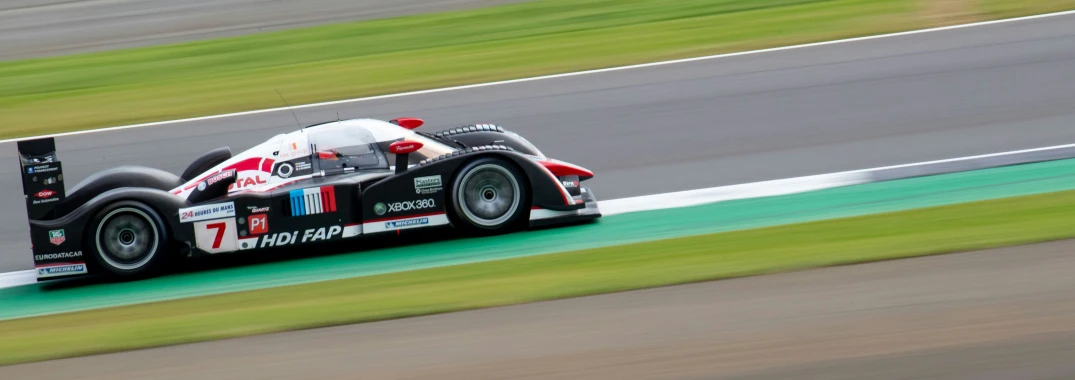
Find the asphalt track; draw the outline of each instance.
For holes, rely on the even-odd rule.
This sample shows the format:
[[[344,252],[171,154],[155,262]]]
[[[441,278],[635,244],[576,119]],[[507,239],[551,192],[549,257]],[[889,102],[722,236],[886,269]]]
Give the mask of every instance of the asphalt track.
[[[525,0],[299,0],[295,1],[253,0],[5,0],[0,3],[0,60],[18,59],[174,43],[200,39],[231,36],[322,24],[482,7]]]
[[[839,187],[793,194],[716,202],[703,205],[604,216],[598,223],[515,233],[500,236],[451,240],[415,234],[364,240],[362,245],[373,249],[350,253],[338,253],[354,249],[350,245],[338,244],[332,250],[337,254],[307,255],[297,252],[265,252],[240,260],[248,265],[223,265],[225,258],[213,260],[213,265],[199,265],[193,270],[136,282],[84,283],[74,286],[46,283],[0,289],[0,320],[145,303],[415,270],[589,249],[657,240],[925,208],[1075,189],[1075,159],[1070,159],[973,171]],[[249,263],[250,259],[266,261],[258,265]]]
[[[494,122],[524,135],[550,155],[591,168],[598,176],[589,183],[599,198],[608,199],[999,152],[1075,142],[1075,81],[1066,80],[1075,74],[1075,15],[1048,18],[669,65],[300,109],[295,112],[304,124],[348,117],[388,118],[407,115],[423,117],[429,131],[476,122]],[[92,172],[121,164],[141,164],[178,172],[201,153],[226,144],[238,152],[273,134],[298,128],[289,112],[281,111],[171,125],[60,137],[57,141],[69,186]],[[0,271],[31,269],[29,245],[13,144],[5,144],[0,155],[11,166],[0,165],[0,246],[8,247],[0,258]]]
[[[69,379],[283,379],[288,378],[383,379],[627,379],[1069,379],[1075,376],[1075,283],[1074,242],[1067,241],[1021,247],[797,272],[364,324],[285,333],[37,363],[0,368],[0,378]]]

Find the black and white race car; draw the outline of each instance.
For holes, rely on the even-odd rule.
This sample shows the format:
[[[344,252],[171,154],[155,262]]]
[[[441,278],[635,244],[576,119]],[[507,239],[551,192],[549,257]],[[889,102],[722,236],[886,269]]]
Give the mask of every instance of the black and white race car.
[[[472,125],[431,134],[413,130],[424,123],[418,118],[401,118],[388,121],[357,119],[318,124],[272,138],[235,156],[226,146],[198,157],[180,176],[161,170],[135,166],[119,167],[95,173],[65,193],[61,164],[52,137],[18,142],[37,278],[48,279],[95,273],[126,278],[139,278],[158,274],[170,259],[343,240],[374,234],[449,225],[471,232],[500,233],[527,226],[593,219],[601,216],[594,195],[579,183],[593,177],[591,170],[547,157],[523,137],[494,125]]]

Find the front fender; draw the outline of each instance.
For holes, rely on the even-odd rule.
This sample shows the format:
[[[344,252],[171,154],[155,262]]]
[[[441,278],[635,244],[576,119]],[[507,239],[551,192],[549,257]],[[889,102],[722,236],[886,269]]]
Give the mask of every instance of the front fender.
[[[454,173],[463,163],[475,158],[486,156],[498,156],[509,160],[517,165],[526,175],[531,187],[532,199],[532,206],[561,211],[577,210],[585,207],[584,203],[577,203],[568,191],[552,172],[537,161],[543,158],[522,154],[508,147],[492,145],[465,149],[446,155],[424,161],[410,170],[421,168],[425,166],[435,165],[442,168],[441,173]],[[452,182],[450,177],[448,183]]]

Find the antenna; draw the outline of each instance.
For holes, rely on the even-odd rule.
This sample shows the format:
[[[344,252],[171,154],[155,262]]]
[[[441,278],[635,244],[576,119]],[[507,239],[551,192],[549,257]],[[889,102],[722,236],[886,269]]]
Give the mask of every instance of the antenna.
[[[299,128],[301,129],[302,127],[301,123],[297,117],[297,116],[286,101],[282,95],[278,90],[279,89],[273,88],[277,92],[281,99],[287,107],[288,110],[290,111],[294,118]]]

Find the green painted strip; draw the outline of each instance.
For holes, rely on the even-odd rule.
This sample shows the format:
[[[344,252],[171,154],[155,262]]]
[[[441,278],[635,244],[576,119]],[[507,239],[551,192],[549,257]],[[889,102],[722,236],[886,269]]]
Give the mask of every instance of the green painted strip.
[[[589,225],[533,231],[488,238],[455,240],[384,249],[369,252],[343,254],[168,276],[139,282],[94,285],[75,288],[57,289],[33,285],[0,290],[0,319],[4,319],[214,294],[475,262],[624,244],[668,238],[844,217],[1032,194],[1075,189],[1075,160],[1064,160],[838,188],[790,195],[723,202],[707,205],[609,216]]]

